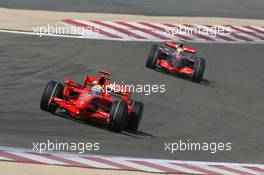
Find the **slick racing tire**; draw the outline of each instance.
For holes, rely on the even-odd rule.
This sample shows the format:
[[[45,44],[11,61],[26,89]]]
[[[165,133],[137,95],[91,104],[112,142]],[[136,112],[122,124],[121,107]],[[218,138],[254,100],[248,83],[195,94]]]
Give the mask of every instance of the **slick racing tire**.
[[[200,82],[204,79],[203,78],[205,67],[205,60],[202,58],[197,58],[197,59],[194,65],[193,70],[193,74],[192,81],[195,82],[199,83]]]
[[[115,131],[113,132],[118,132],[118,133],[122,131],[125,127],[127,120],[128,112],[128,108],[127,104],[124,103],[120,101],[116,101],[112,104],[110,114],[110,119],[111,117],[112,121],[110,124],[110,130]]]
[[[159,47],[161,46],[156,45],[152,45],[147,61],[145,66],[148,68],[155,69],[156,67],[157,59],[159,58],[160,52]]]
[[[133,105],[133,108],[130,116],[129,117],[127,125],[127,129],[131,130],[132,131],[137,131],[140,124],[140,120],[141,121],[144,109],[144,107],[143,103],[136,101],[135,101]]]
[[[57,107],[57,106],[51,103],[50,100],[52,97],[63,98],[63,93],[64,87],[61,83],[54,81],[50,81],[46,86],[43,93],[41,100],[40,105],[41,110],[47,111],[53,113],[56,111]]]

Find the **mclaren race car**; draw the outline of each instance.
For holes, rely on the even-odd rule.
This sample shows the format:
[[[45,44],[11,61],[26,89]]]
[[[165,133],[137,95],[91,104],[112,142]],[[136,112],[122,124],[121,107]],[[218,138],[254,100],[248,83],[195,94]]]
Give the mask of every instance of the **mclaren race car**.
[[[42,110],[54,113],[58,108],[67,113],[72,117],[78,119],[84,120],[89,119],[92,121],[102,123],[107,125],[109,129],[116,132],[120,132],[125,129],[128,129],[134,131],[138,129],[142,116],[144,107],[143,103],[136,101],[131,98],[132,93],[127,89],[122,86],[116,85],[111,84],[110,80],[108,77],[111,73],[101,70],[99,71],[100,75],[98,76],[93,76],[87,75],[82,85],[71,80],[65,80],[63,85],[62,83],[54,81],[50,81],[46,86],[43,93],[40,104],[41,111]]]
[[[192,81],[199,83],[203,80],[203,78],[205,67],[205,59],[202,58],[196,55],[196,49],[189,47],[184,45],[184,42],[165,42],[165,46],[157,45],[152,45],[146,64],[146,68],[156,69],[154,70],[158,69],[166,72],[173,73],[179,75],[184,75],[190,77],[191,77]]]

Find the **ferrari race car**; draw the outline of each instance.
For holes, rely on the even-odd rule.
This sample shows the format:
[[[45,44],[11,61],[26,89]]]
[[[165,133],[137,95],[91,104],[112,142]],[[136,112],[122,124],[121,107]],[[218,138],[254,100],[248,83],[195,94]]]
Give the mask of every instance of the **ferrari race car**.
[[[205,60],[202,58],[196,55],[196,49],[186,46],[183,45],[183,43],[169,42],[165,42],[165,46],[157,45],[152,45],[146,64],[146,67],[149,68],[153,69],[157,69],[168,72],[177,74],[178,75],[184,75],[190,77],[191,77],[192,81],[199,83],[203,80],[203,78],[205,67]],[[178,49],[181,49],[180,55],[177,51]]]
[[[101,70],[99,70],[100,76],[91,76],[87,75],[82,85],[71,80],[65,80],[63,85],[62,83],[54,81],[50,81],[46,86],[43,93],[40,104],[41,111],[42,110],[54,113],[58,108],[67,113],[72,117],[78,119],[88,120],[105,124],[107,125],[109,129],[115,132],[120,132],[125,129],[135,131],[138,129],[142,116],[144,108],[143,103],[136,101],[131,98],[131,92],[125,87],[114,84],[114,87],[111,83],[110,80],[107,76],[111,75],[111,73]],[[98,87],[103,89],[99,91]]]

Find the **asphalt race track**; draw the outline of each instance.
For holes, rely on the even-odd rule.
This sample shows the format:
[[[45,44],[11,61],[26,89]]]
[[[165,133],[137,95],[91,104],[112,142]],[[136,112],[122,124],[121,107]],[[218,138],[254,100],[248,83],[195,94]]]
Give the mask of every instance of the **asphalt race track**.
[[[264,157],[260,153],[264,152],[263,143],[264,123],[263,112],[264,94],[263,45],[236,45],[214,44],[193,44],[207,60],[205,79],[200,85],[196,83],[150,70],[144,67],[151,43],[138,42],[121,42],[69,39],[65,38],[45,37],[40,38],[35,36],[0,33],[0,88],[1,97],[0,104],[0,140],[1,146],[10,146],[26,148],[32,148],[32,142],[38,142],[50,140],[56,140],[70,142],[100,142],[101,147],[100,151],[90,153],[129,156],[191,160],[242,162],[264,162]],[[145,111],[139,133],[124,132],[120,134],[113,133],[101,127],[70,120],[60,115],[55,115],[39,110],[39,104],[43,89],[49,80],[62,80],[66,78],[81,80],[87,73],[94,73],[98,69],[105,69],[114,73],[113,80],[136,84],[166,84],[166,92],[162,94],[154,94],[147,96],[138,93],[136,98],[145,103]],[[177,152],[173,154],[164,151],[164,141],[178,142],[180,139],[184,141],[201,142],[232,142],[232,151],[213,154],[206,152]]]
[[[263,19],[264,17],[263,9],[264,9],[264,0],[220,0],[165,0],[111,0],[63,0],[63,2],[60,0],[18,0],[0,0],[0,7],[18,9],[24,9],[45,10],[58,11],[81,12],[106,13],[136,14],[142,15],[153,16],[189,16],[222,17],[245,18]]]

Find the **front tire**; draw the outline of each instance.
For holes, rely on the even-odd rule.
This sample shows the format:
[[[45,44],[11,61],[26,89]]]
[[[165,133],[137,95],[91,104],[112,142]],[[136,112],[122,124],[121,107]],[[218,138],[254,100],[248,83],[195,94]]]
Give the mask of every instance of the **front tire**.
[[[132,131],[137,131],[140,124],[140,120],[141,121],[144,109],[144,104],[140,102],[136,101],[135,100],[131,114],[129,117],[128,123],[128,127],[127,128]]]
[[[50,81],[46,86],[43,93],[41,100],[40,106],[41,110],[47,111],[53,113],[56,111],[57,107],[57,106],[49,102],[52,97],[63,98],[63,93],[64,87],[61,83],[54,81]]]
[[[121,132],[124,128],[127,120],[128,112],[128,108],[127,104],[124,103],[120,101],[116,101],[112,104],[110,114],[110,119],[111,117],[112,121],[110,125],[110,129],[115,132]]]
[[[157,59],[159,58],[160,52],[159,47],[161,46],[156,45],[152,45],[147,61],[145,66],[148,68],[153,69],[157,68],[156,67]]]
[[[195,82],[200,83],[203,79],[204,72],[205,68],[205,60],[202,58],[198,58],[195,63],[193,69],[193,74],[192,81]]]

